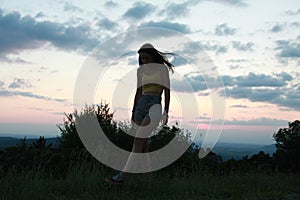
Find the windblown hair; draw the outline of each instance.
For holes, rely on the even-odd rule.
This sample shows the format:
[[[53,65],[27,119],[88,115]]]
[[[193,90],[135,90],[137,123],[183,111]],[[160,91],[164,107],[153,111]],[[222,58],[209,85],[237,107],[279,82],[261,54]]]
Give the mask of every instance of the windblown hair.
[[[174,65],[168,61],[167,56],[168,55],[175,55],[172,53],[167,53],[161,52],[154,48],[152,44],[147,43],[143,45],[138,51],[139,54],[142,52],[146,52],[153,56],[155,64],[156,63],[163,64],[173,73],[174,71]],[[141,65],[143,64],[141,59],[140,54],[138,60],[139,61],[139,65]]]

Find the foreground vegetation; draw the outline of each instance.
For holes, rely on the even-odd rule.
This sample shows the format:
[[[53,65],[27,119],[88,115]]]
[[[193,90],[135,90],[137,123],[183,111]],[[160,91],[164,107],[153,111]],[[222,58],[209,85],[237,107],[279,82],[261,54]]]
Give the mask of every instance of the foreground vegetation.
[[[166,173],[155,172],[150,174],[132,174],[122,186],[115,186],[110,189],[104,182],[104,178],[113,173],[111,170],[106,170],[100,167],[80,166],[73,166],[65,177],[54,177],[41,171],[30,171],[14,172],[13,170],[0,179],[0,199],[14,200],[19,199],[84,199],[88,200],[93,199],[177,199],[275,199],[300,199],[300,175],[290,175],[283,173],[268,174],[260,173],[256,173],[236,174],[224,176],[214,176],[209,174],[197,173],[195,172],[183,177],[179,171],[177,175],[171,177]]]
[[[130,152],[133,138],[122,131],[131,127],[125,123],[117,123],[113,121],[113,114],[109,112],[108,105],[101,105],[97,107],[88,107],[80,113],[67,114],[63,124],[59,126],[61,132],[58,148],[47,144],[45,138],[41,137],[35,142],[27,144],[25,137],[17,146],[4,149],[0,153],[0,199],[177,199],[291,199],[300,199],[300,121],[289,122],[289,127],[280,129],[274,136],[277,149],[274,154],[270,155],[260,152],[250,157],[246,156],[239,160],[222,161],[221,157],[212,152],[202,159],[198,158],[199,147],[189,141],[189,132],[173,127],[165,127],[154,135],[150,141],[150,152],[166,145],[173,137],[179,142],[187,142],[191,145],[180,158],[167,167],[155,172],[144,174],[130,174],[122,186],[112,186],[105,184],[104,179],[112,175],[115,171],[99,162],[93,157],[87,151],[78,136],[75,125],[81,121],[89,119],[91,115],[95,115],[107,136],[113,143]]]

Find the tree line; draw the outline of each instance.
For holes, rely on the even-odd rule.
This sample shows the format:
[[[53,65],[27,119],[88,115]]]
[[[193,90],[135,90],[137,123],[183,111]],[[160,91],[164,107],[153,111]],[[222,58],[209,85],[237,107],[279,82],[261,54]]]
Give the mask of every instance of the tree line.
[[[90,165],[91,167],[96,165],[104,169],[108,168],[95,159],[86,149],[81,141],[76,128],[76,123],[86,119],[92,115],[97,117],[97,120],[109,140],[119,147],[130,152],[134,138],[126,133],[132,128],[130,123],[122,122],[117,122],[113,120],[113,113],[110,109],[108,104],[102,104],[94,106],[87,106],[81,111],[75,111],[69,114],[65,113],[65,118],[62,124],[58,125],[60,132],[60,137],[58,137],[58,146],[55,147],[51,144],[47,144],[45,138],[41,137],[31,144],[27,143],[26,138],[22,139],[18,145],[6,148],[0,151],[0,175],[4,175],[11,171],[34,170],[40,170],[58,177],[64,177],[74,165]],[[195,173],[204,174],[209,174],[217,176],[248,173],[274,173],[278,172],[297,173],[300,171],[300,121],[296,120],[293,122],[288,123],[288,127],[279,129],[273,136],[276,143],[276,152],[272,155],[266,154],[262,151],[250,157],[246,156],[238,160],[232,159],[223,161],[222,158],[213,152],[209,152],[207,156],[201,159],[198,158],[198,153],[201,147],[198,146],[191,141],[189,132],[174,126],[170,127],[166,126],[161,129],[154,135],[150,139],[150,151],[158,150],[167,144],[174,138],[176,142],[183,143],[189,143],[189,147],[182,156],[170,165],[156,172],[161,173],[171,176],[176,173],[185,176]]]

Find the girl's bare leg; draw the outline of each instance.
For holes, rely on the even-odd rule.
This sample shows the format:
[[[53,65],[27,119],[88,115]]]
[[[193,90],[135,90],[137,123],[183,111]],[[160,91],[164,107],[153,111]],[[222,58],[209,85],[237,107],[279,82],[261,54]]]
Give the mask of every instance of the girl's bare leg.
[[[137,136],[134,140],[133,147],[131,154],[129,156],[125,166],[120,174],[124,177],[125,173],[124,172],[131,170],[135,167],[137,166],[137,162],[139,161],[142,168],[142,171],[149,171],[150,169],[150,160],[149,156],[141,156],[140,153],[148,153],[149,151],[148,139],[146,138],[141,138],[137,137],[141,134],[150,136],[152,131],[153,131],[153,128],[149,127],[147,128],[139,128],[137,131],[136,136]],[[140,123],[138,122],[135,123],[143,127],[147,126],[149,123],[149,121],[144,121]],[[143,131],[143,133],[140,132]]]

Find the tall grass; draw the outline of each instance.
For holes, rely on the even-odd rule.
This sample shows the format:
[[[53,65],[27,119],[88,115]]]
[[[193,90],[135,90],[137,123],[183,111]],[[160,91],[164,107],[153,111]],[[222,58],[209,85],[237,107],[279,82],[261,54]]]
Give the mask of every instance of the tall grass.
[[[6,200],[25,199],[56,199],[60,200],[69,199],[82,199],[86,200],[95,199],[168,199],[248,199],[300,199],[300,175],[290,175],[279,173],[269,175],[261,173],[237,174],[226,176],[200,175],[200,173],[194,172],[192,174],[181,176],[179,170],[177,175],[169,176],[167,172],[158,172],[143,174],[130,174],[123,185],[119,186],[115,185],[110,189],[103,179],[115,173],[115,172],[100,165],[94,165],[78,164],[72,166],[64,177],[53,176],[44,171],[25,170],[18,172],[12,169],[5,174],[1,173],[0,186],[0,199]]]

